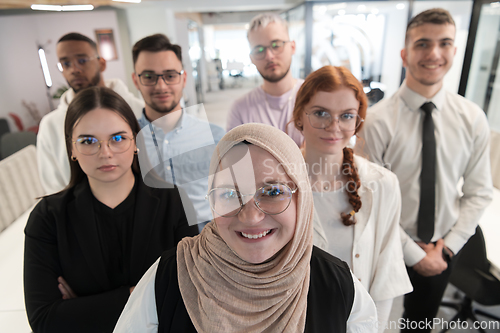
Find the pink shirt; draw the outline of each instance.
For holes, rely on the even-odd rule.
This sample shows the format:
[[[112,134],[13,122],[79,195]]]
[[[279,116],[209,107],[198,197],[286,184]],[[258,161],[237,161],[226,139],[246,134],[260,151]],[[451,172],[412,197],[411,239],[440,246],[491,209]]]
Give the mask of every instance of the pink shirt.
[[[247,123],[264,123],[278,128],[286,133],[296,142],[298,146],[302,146],[303,137],[300,131],[296,129],[294,124],[289,122],[291,121],[297,92],[304,81],[303,79],[298,79],[294,87],[289,91],[280,96],[273,96],[266,94],[262,88],[258,87],[254,89],[234,102],[231,108],[227,123],[227,131],[237,126]]]

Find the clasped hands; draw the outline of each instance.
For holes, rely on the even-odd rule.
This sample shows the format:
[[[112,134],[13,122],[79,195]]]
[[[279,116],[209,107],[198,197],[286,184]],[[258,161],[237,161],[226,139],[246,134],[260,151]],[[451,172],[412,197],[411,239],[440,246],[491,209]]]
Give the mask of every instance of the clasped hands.
[[[422,242],[417,242],[418,245],[426,252],[426,256],[419,262],[412,267],[418,274],[427,277],[433,276],[441,274],[449,266],[443,257],[443,247],[449,253],[450,257],[453,256],[453,252],[444,246],[444,241],[442,238],[437,241],[435,245],[432,243],[427,244]]]

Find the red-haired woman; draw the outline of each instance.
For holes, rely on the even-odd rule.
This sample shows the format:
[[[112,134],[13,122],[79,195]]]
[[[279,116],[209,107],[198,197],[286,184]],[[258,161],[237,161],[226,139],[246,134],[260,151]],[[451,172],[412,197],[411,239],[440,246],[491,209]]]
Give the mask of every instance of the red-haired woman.
[[[406,271],[399,233],[399,222],[401,207],[400,189],[396,176],[388,170],[374,164],[359,156],[354,156],[352,149],[348,147],[351,139],[361,128],[367,107],[367,100],[360,82],[344,67],[325,66],[309,75],[298,92],[293,117],[294,125],[303,133],[305,140],[304,156],[307,164],[313,192],[316,214],[314,229],[314,244],[347,262],[353,272],[369,292],[376,304],[381,333],[389,316],[394,297],[413,291]]]

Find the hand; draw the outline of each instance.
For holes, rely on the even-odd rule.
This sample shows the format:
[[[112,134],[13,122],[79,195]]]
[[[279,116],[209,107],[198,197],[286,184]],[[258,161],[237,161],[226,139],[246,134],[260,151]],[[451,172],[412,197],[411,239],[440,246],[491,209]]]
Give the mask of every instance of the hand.
[[[66,300],[74,298],[77,298],[78,296],[74,293],[72,289],[62,276],[61,276],[59,277],[58,278],[58,283],[59,281],[58,287],[62,295],[62,297],[65,301]]]
[[[452,251],[446,246],[444,246],[445,253],[446,252],[447,252],[451,260],[452,257],[453,259],[454,254],[453,251]]]
[[[419,274],[423,276],[428,277],[438,275],[442,273],[448,266],[446,262],[443,258],[442,252],[444,245],[444,239],[439,239],[435,245],[431,243],[427,244],[420,242],[416,242],[427,254],[422,260],[413,266],[413,269]]]
[[[130,287],[130,295],[132,293],[135,288],[135,286],[131,286],[133,287]]]

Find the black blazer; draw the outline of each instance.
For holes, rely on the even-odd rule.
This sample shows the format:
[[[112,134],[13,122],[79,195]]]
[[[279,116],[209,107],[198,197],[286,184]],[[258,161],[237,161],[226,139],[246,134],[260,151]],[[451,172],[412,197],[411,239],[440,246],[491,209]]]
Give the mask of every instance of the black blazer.
[[[43,198],[31,213],[25,229],[24,282],[26,310],[30,324],[34,332],[112,332],[120,314],[128,299],[130,285],[111,290],[111,282],[107,274],[101,250],[93,209],[93,197],[86,177],[81,183],[71,189]],[[149,188],[143,183],[141,177],[135,177],[138,184],[136,196],[134,221],[129,262],[131,286],[135,286],[147,269],[153,264],[163,251],[175,247],[184,236],[192,236],[198,233],[198,226],[188,226],[178,190]],[[68,300],[63,300],[56,281],[59,276],[63,277],[79,297]]]

